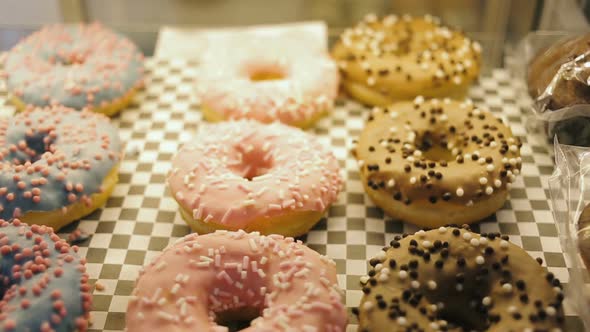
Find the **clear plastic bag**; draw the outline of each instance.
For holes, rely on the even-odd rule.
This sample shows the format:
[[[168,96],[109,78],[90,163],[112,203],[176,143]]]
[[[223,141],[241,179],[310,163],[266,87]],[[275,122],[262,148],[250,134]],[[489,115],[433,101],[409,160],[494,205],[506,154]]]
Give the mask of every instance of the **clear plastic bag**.
[[[570,278],[566,294],[585,325],[586,329],[590,329],[590,297],[584,282],[588,277],[588,272],[579,254],[577,224],[580,215],[585,206],[590,203],[590,148],[559,144],[555,138],[555,169],[549,180],[552,212],[559,232],[559,236],[562,248],[570,264]]]
[[[540,88],[528,86],[529,92],[534,91],[536,96],[533,101],[531,109],[547,133],[549,137],[557,136],[560,142],[571,145],[590,146],[590,104],[583,102],[575,102],[568,104],[556,101],[564,91],[571,91],[590,87],[590,51],[579,53],[572,51],[576,57],[569,57],[567,52],[564,53],[561,66],[554,68],[555,74],[550,77],[547,84]],[[519,77],[530,83],[527,78],[528,69],[535,56],[541,52],[546,52],[554,44],[576,37],[582,37],[581,33],[563,32],[554,32],[539,31],[528,34],[519,44],[518,51],[520,61],[515,62],[514,73]],[[548,73],[552,73],[551,68]],[[579,89],[574,89],[575,85]]]

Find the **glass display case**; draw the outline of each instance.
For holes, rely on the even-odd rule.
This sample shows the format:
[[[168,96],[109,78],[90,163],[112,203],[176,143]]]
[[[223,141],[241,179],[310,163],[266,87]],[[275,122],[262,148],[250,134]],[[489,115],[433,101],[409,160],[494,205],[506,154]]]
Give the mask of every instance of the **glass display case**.
[[[535,55],[566,36],[589,32],[590,3],[584,0],[450,0],[446,1],[424,0],[403,1],[381,0],[141,0],[0,0],[0,120],[17,117],[19,91],[10,91],[4,60],[15,45],[41,27],[58,23],[72,24],[98,22],[131,40],[145,56],[142,86],[131,96],[124,96],[126,107],[111,118],[124,147],[118,171],[118,182],[104,206],[59,231],[59,236],[79,246],[78,254],[85,258],[93,300],[89,331],[121,331],[125,330],[128,302],[136,300],[133,291],[136,279],[145,266],[181,238],[194,231],[186,222],[186,212],[176,203],[183,200],[170,190],[170,178],[175,171],[171,166],[178,152],[195,141],[195,135],[208,125],[199,88],[203,81],[219,77],[202,69],[203,56],[197,52],[210,35],[222,31],[235,38],[252,26],[270,28],[303,22],[321,22],[307,31],[316,31],[322,40],[318,51],[298,38],[287,39],[281,52],[330,58],[330,52],[346,30],[370,14],[380,17],[391,14],[439,17],[444,24],[458,29],[481,46],[482,66],[479,76],[469,88],[465,105],[476,105],[503,119],[522,144],[518,163],[522,168],[507,176],[515,176],[511,185],[485,186],[488,182],[484,171],[480,195],[506,187],[509,197],[500,209],[472,226],[473,231],[489,234],[502,233],[510,236],[512,242],[543,262],[543,266],[566,286],[564,331],[588,331],[590,317],[580,317],[580,307],[588,303],[583,291],[573,287],[588,289],[590,278],[576,256],[561,249],[569,243],[554,220],[548,180],[554,169],[553,145],[547,134],[553,127],[535,116],[536,97],[530,97],[527,82],[528,66]],[[340,90],[330,112],[305,130],[333,153],[341,170],[342,188],[332,205],[323,209],[320,222],[299,238],[310,248],[335,261],[337,283],[342,290],[342,300],[348,316],[347,332],[357,331],[359,321],[356,313],[366,291],[359,281],[372,279],[370,260],[386,246],[393,246],[399,235],[416,233],[420,227],[402,221],[377,206],[367,191],[371,185],[363,181],[363,163],[356,160],[357,139],[376,111]],[[586,120],[589,116],[582,112],[581,120],[572,120],[579,126],[565,131],[590,133]],[[241,53],[246,49],[231,49],[231,43],[216,42],[229,53]],[[245,324],[227,324],[230,331],[248,326],[251,314]],[[463,197],[463,188],[446,196]],[[71,183],[65,187],[68,192],[76,192],[76,185]],[[80,64],[70,58],[63,66]],[[435,103],[451,103],[441,97]],[[331,72],[325,71],[326,86]],[[0,205],[4,195],[0,187]],[[412,101],[421,104],[420,96]],[[248,180],[262,175],[254,173]],[[387,140],[376,144],[387,146]],[[220,196],[218,206],[226,199]]]
[[[0,19],[0,49],[7,50],[21,38],[44,24],[60,22],[99,21],[124,33],[135,41],[147,55],[153,54],[159,28],[164,25],[173,25],[187,27],[221,27],[317,20],[325,21],[329,28],[329,38],[333,41],[345,28],[349,27],[369,13],[384,14],[388,13],[429,14],[441,17],[446,24],[459,27],[481,43],[487,51],[484,55],[488,68],[499,67],[504,64],[504,54],[529,32],[537,30],[549,30],[584,31],[587,27],[583,9],[574,1],[529,1],[525,2],[505,0],[497,1],[485,1],[455,0],[442,3],[430,0],[416,1],[401,1],[375,0],[366,1],[344,0],[300,0],[285,2],[258,0],[244,2],[237,0],[215,1],[95,1],[55,0],[38,3],[32,0],[20,1],[3,0],[3,10]]]

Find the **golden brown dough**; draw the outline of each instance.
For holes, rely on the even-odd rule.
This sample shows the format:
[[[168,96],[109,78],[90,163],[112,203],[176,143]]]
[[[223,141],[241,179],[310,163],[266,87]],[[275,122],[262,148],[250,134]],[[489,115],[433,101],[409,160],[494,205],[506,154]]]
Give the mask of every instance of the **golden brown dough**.
[[[382,106],[388,105],[395,101],[411,99],[419,95],[431,97],[464,97],[471,82],[477,78],[481,63],[481,47],[477,42],[473,42],[461,32],[441,25],[438,19],[430,16],[416,17],[405,15],[399,18],[393,15],[380,19],[370,14],[353,28],[346,29],[333,49],[332,54],[337,61],[342,75],[343,86],[351,96],[366,104]]]
[[[565,39],[538,53],[529,64],[527,75],[527,79],[529,94],[534,98],[540,96],[545,90],[563,64],[574,59],[577,56],[586,52],[590,51],[590,34],[586,34],[581,36]],[[561,79],[558,80],[548,105],[549,109],[558,109],[578,104],[590,104],[590,87],[576,80],[567,80]],[[582,75],[588,76],[588,72]]]
[[[521,142],[512,135],[510,128],[488,111],[478,109],[469,101],[464,102],[433,99],[429,100],[419,97],[412,102],[399,102],[386,109],[374,108],[353,152],[359,163],[361,176],[366,192],[376,204],[391,216],[423,227],[432,228],[451,223],[471,223],[482,219],[498,210],[504,203],[511,184],[520,172],[521,164],[520,152]]]
[[[527,252],[508,241],[508,237],[493,233],[480,235],[463,228],[453,227],[443,227],[426,232],[420,231],[408,237],[397,236],[391,243],[391,247],[386,248],[370,261],[371,268],[367,276],[361,278],[363,296],[359,309],[354,311],[359,317],[359,332],[388,331],[394,332],[411,331],[489,331],[500,332],[519,331],[562,331],[564,319],[562,304],[564,297],[560,281],[534,260]]]

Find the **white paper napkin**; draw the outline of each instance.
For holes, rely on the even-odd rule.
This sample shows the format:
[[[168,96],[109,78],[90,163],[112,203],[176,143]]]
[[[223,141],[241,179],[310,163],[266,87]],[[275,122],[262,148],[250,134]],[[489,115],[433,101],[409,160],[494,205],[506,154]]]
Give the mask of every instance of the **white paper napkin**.
[[[189,59],[198,61],[207,55],[222,49],[235,49],[236,44],[241,43],[249,44],[264,41],[268,47],[280,47],[281,43],[265,42],[269,41],[292,41],[295,47],[310,51],[327,52],[327,28],[324,22],[313,21],[272,25],[267,25],[210,29],[164,26],[160,29],[155,51],[155,57],[178,58]]]

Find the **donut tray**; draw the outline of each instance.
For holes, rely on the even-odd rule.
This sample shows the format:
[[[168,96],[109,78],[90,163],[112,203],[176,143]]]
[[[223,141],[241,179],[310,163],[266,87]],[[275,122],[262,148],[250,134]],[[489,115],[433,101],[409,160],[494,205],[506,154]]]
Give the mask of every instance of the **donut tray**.
[[[150,58],[146,60],[147,72],[146,88],[138,93],[133,104],[112,120],[120,129],[120,136],[126,144],[126,156],[120,167],[119,183],[105,207],[62,230],[60,234],[64,236],[78,228],[90,236],[79,244],[88,261],[87,267],[92,283],[97,282],[102,286],[95,289],[91,331],[120,331],[124,329],[126,306],[137,275],[142,265],[158,255],[168,244],[189,233],[189,229],[181,219],[176,203],[166,188],[165,179],[173,155],[182,143],[189,140],[202,123],[197,100],[192,93],[197,64],[186,61]],[[477,105],[486,107],[507,120],[513,131],[524,143],[522,150],[523,168],[511,191],[511,199],[494,215],[474,226],[475,231],[488,232],[501,232],[510,236],[511,241],[523,247],[534,257],[541,257],[548,269],[567,285],[569,265],[562,252],[549,204],[549,191],[547,181],[553,169],[550,147],[542,133],[527,133],[530,102],[522,82],[513,79],[508,71],[498,69],[483,77],[470,91],[470,97]],[[369,259],[391,241],[395,235],[405,232],[413,232],[418,229],[387,217],[364,194],[356,162],[349,152],[352,139],[357,137],[363,127],[367,109],[351,100],[340,99],[333,113],[319,122],[311,132],[320,137],[324,144],[331,147],[341,164],[345,187],[337,203],[332,206],[326,218],[302,239],[309,247],[336,260],[340,285],[345,291],[345,303],[350,309],[358,304],[362,295],[358,278],[366,273]],[[567,331],[583,331],[582,322],[568,309],[566,299]],[[10,116],[14,109],[6,103],[7,95],[0,81],[0,115]],[[351,313],[348,331],[356,331],[356,318]]]

